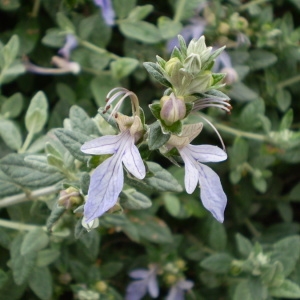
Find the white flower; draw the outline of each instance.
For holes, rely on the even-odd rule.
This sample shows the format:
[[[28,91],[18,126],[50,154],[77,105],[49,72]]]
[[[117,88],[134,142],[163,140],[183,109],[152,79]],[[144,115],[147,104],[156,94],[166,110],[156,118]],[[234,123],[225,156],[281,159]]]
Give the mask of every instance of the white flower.
[[[202,123],[187,125],[183,126],[183,131],[181,136],[171,136],[171,137],[167,144],[168,148],[176,147],[184,162],[185,166],[185,186],[187,193],[192,194],[199,182],[200,188],[200,197],[205,208],[210,211],[215,218],[220,222],[224,222],[224,212],[227,202],[227,198],[224,192],[218,175],[209,167],[201,163],[222,161],[227,159],[227,154],[220,148],[216,146],[206,145],[193,145],[189,144],[200,132],[202,128]]]

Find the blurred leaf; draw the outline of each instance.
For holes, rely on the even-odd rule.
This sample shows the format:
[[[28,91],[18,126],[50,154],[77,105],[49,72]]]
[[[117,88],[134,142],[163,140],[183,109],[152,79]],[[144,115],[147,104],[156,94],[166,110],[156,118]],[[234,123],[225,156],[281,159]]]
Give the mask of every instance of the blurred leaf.
[[[216,253],[218,254],[213,254],[201,261],[200,266],[207,270],[220,274],[229,272],[231,266],[232,258],[229,254],[225,253]]]
[[[62,216],[66,211],[66,208],[62,206],[58,206],[56,203],[52,209],[51,213],[47,220],[46,226],[48,231],[51,232],[52,230],[52,228],[55,224]]]
[[[144,19],[145,18],[152,12],[154,8],[153,5],[151,5],[147,4],[149,5],[138,6],[134,7],[132,11],[131,10],[128,16],[128,20],[132,21],[131,22],[135,21],[139,21]]]
[[[105,278],[106,280],[111,278],[118,274],[122,269],[123,267],[123,263],[119,262],[110,262],[103,264],[101,267],[101,274],[104,280]]]
[[[273,287],[269,288],[269,290],[270,294],[274,297],[284,298],[295,299],[299,299],[300,297],[300,289],[299,285],[287,279],[285,279],[283,283],[278,287]]]
[[[168,193],[166,193],[162,195],[164,203],[166,209],[172,216],[176,217],[179,215],[181,208],[180,200],[175,195]]]
[[[13,63],[17,56],[19,49],[20,44],[19,39],[20,38],[16,35],[13,35],[8,42],[3,48],[2,50],[2,54],[4,59],[5,66],[6,68],[10,66]]]
[[[172,87],[172,86],[169,81],[167,81],[160,71],[159,66],[158,68],[157,64],[150,62],[144,62],[143,64],[146,69],[151,76],[161,84],[167,87]]]
[[[23,242],[23,235],[20,234],[12,241],[10,249],[11,261],[11,267],[13,272],[13,276],[15,281],[17,285],[20,285],[27,281],[34,267],[36,259],[36,252],[31,252],[25,255],[21,255],[20,250],[21,250],[21,246]]]
[[[136,5],[137,0],[126,0],[126,2],[123,1],[125,0],[114,0],[113,3],[113,8],[114,8],[116,13],[118,17],[118,18],[122,19],[128,16],[129,12],[133,10]]]
[[[144,21],[137,21],[133,22],[129,21],[122,21],[119,26],[120,30],[126,37],[143,42],[147,44],[151,44],[160,42],[162,38],[160,32],[158,28],[152,24]]]
[[[8,1],[0,1],[0,9],[9,11],[12,10],[18,9],[20,6],[20,1],[18,0],[10,0]]]
[[[182,26],[180,22],[173,21],[173,20],[167,17],[163,16],[161,16],[158,20],[158,27],[163,38],[164,39],[169,39],[174,37],[178,34],[179,34],[182,28]]]
[[[245,258],[247,258],[250,254],[252,250],[253,247],[251,242],[245,237],[242,235],[238,233],[235,236],[238,249],[239,253]]]
[[[292,98],[290,92],[285,89],[277,89],[276,94],[276,101],[279,108],[282,112],[284,112],[290,107],[292,100]]]
[[[300,252],[300,240],[299,236],[291,236],[280,240],[273,245],[274,250],[271,257],[273,261],[277,260],[281,262],[284,268],[284,275],[287,276],[293,271],[299,258]]]
[[[152,203],[150,199],[145,195],[139,192],[138,192],[134,189],[125,189],[121,194],[121,196],[120,203],[122,207],[135,210],[146,209],[152,206]]]
[[[258,94],[243,83],[241,82],[237,82],[233,84],[232,83],[230,91],[228,93],[230,97],[230,98],[234,99],[238,101],[250,101],[255,99],[258,98]]]
[[[116,61],[112,61],[110,65],[113,77],[119,80],[122,78],[129,76],[137,67],[139,63],[139,61],[135,59],[126,57],[115,60]]]
[[[21,255],[23,256],[30,253],[34,253],[44,248],[48,245],[49,241],[48,235],[45,233],[43,229],[39,228],[37,228],[37,229],[29,231],[24,237],[21,247],[20,252],[21,250]]]
[[[17,150],[21,148],[22,144],[22,137],[20,132],[18,128],[15,124],[15,123],[9,120],[4,119],[0,119],[0,135],[3,140],[7,146],[14,150]]]
[[[11,178],[6,175],[0,169],[0,195],[1,197],[13,194],[17,194],[23,192],[22,188],[17,184],[11,181]]]
[[[249,290],[249,286],[248,281],[244,280],[239,283],[238,284],[235,289],[233,297],[233,300],[242,300],[240,299],[247,300],[258,300],[252,298],[251,291]]]
[[[25,123],[27,131],[33,134],[41,131],[45,124],[48,116],[48,103],[46,97],[44,93],[40,91],[33,97],[27,110],[25,118]]]
[[[300,201],[300,183],[298,183],[298,184],[294,186],[292,190],[290,191],[289,195],[289,199],[291,199],[293,201]]]
[[[73,24],[62,12],[58,12],[56,16],[56,19],[57,23],[61,29],[70,34],[71,33],[75,33],[75,28]]]
[[[105,107],[106,103],[106,101],[105,103],[106,97],[110,90],[111,90],[117,86],[119,86],[119,82],[110,75],[103,74],[103,75],[98,76],[93,78],[91,82],[91,90],[95,99],[97,106],[101,107]]]
[[[224,225],[212,219],[211,224],[210,222],[209,237],[209,244],[211,248],[217,251],[221,252],[225,250],[227,242],[227,235],[225,230]]]
[[[37,267],[45,267],[57,260],[60,255],[60,251],[56,249],[46,249],[38,252],[37,257],[37,264],[36,262]]]
[[[263,50],[254,50],[249,52],[250,56],[249,57],[249,65],[252,70],[264,69],[274,64],[277,60],[277,56],[271,52],[270,52]]]
[[[172,243],[173,239],[171,232],[169,228],[165,222],[160,219],[156,217],[144,214],[135,214],[134,217],[130,217],[131,222],[134,224],[138,231],[138,234],[144,239],[151,242],[161,244],[168,243]]]
[[[248,283],[250,292],[252,299],[259,299],[263,300],[267,299],[267,295],[268,295],[267,289],[262,283],[260,279],[260,278],[251,277],[248,279]]]
[[[289,129],[292,124],[293,120],[293,110],[291,109],[289,109],[285,114],[281,120],[279,130],[281,131],[287,129]]]
[[[52,277],[50,272],[48,268],[44,267],[35,267],[29,279],[29,285],[32,290],[39,298],[40,299],[44,300],[48,300],[51,298],[52,294]]]
[[[23,108],[23,97],[21,93],[15,93],[6,100],[5,101],[1,107],[1,114],[6,118],[14,118],[18,117],[21,112]]]

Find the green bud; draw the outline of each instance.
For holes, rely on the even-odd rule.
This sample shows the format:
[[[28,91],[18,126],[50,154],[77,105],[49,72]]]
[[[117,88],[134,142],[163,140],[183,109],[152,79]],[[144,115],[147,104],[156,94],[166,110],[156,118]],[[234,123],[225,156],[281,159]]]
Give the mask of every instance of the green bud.
[[[82,198],[78,190],[79,189],[77,189],[73,187],[70,187],[65,190],[63,190],[60,192],[60,196],[58,200],[58,204],[61,206],[63,206],[68,209],[75,205],[78,205],[82,203]]]
[[[165,70],[168,74],[170,76],[179,70],[182,66],[181,62],[180,61],[177,57],[174,57],[172,58],[168,61],[166,62],[165,66]]]
[[[169,126],[176,122],[176,121],[184,119],[184,118],[186,114],[186,108],[184,100],[184,98],[179,96],[180,97],[176,97],[173,93],[169,96],[163,96],[160,101],[161,109],[160,116],[163,121]]]
[[[187,71],[188,72],[194,75],[194,76],[198,74],[201,70],[201,60],[199,54],[196,54],[192,53],[186,58],[184,62],[184,66]]]

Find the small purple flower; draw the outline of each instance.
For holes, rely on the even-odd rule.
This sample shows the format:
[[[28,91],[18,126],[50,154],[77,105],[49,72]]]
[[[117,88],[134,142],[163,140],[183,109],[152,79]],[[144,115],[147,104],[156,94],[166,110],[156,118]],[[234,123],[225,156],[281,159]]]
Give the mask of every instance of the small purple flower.
[[[114,25],[115,21],[114,22],[115,17],[115,13],[113,8],[112,5],[111,0],[94,0],[95,5],[100,7],[102,12],[102,16],[106,24],[110,26]]]
[[[65,59],[69,60],[71,52],[74,49],[78,46],[78,43],[76,37],[72,34],[67,34],[66,37],[64,46],[57,52],[65,58]]]
[[[194,283],[192,281],[188,280],[181,279],[174,284],[169,291],[166,300],[184,300],[184,295],[185,291],[189,290],[193,287]]]
[[[92,174],[86,203],[84,207],[84,216],[87,224],[88,223],[100,216],[116,204],[119,195],[122,190],[124,182],[123,168],[122,163],[130,173],[139,179],[144,179],[146,171],[144,164],[139,152],[135,144],[135,138],[129,131],[129,129],[115,136],[110,135],[101,137],[87,142],[81,147],[81,151],[88,154],[100,155],[107,154],[113,154],[113,155],[96,168],[93,174]]]
[[[210,168],[202,163],[211,162],[219,162],[227,159],[227,154],[223,150],[216,146],[206,145],[193,145],[189,144],[200,132],[202,129],[202,123],[186,125],[183,128],[181,137],[175,136],[171,136],[171,137],[167,144],[168,148],[176,147],[185,164],[185,186],[187,193],[192,194],[199,182],[200,188],[200,197],[205,208],[212,213],[212,214],[221,224],[224,220],[224,212],[227,202],[227,198],[224,192],[218,175]]]
[[[214,71],[224,73],[226,73],[225,81],[227,84],[231,84],[237,81],[238,79],[238,75],[235,69],[233,68],[230,56],[228,54],[226,51],[222,51],[220,55],[216,58],[214,67]]]
[[[137,269],[129,273],[130,277],[137,279],[129,284],[126,290],[126,295],[125,300],[139,300],[143,298],[147,293],[147,292],[150,294],[151,298],[157,298],[159,294],[159,288],[157,280],[157,266],[153,264],[149,266],[149,270],[145,269]]]

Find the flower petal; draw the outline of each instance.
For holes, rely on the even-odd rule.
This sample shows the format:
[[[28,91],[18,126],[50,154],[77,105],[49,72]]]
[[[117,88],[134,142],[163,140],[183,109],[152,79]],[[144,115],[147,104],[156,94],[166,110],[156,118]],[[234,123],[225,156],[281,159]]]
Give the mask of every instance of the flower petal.
[[[159,294],[159,288],[157,280],[156,273],[152,274],[149,278],[148,283],[148,291],[152,298],[157,298]]]
[[[227,155],[225,151],[224,151],[220,148],[216,146],[206,145],[189,145],[185,146],[190,150],[190,152],[194,159],[200,162],[217,162],[222,161],[227,159]]]
[[[181,289],[184,290],[188,290],[192,288],[194,286],[194,282],[190,280],[181,280],[177,282],[177,286]]]
[[[198,164],[197,163],[189,154],[189,148],[185,147],[181,149],[178,149],[183,160],[185,164],[185,186],[187,193],[192,194],[195,189],[197,185],[199,178]]]
[[[101,165],[97,167],[92,175],[87,198],[87,201],[84,207],[84,215],[86,223],[88,223],[105,213],[109,209],[115,205],[123,186],[124,180],[122,164],[117,155],[115,155],[105,160]]]
[[[184,300],[184,294],[183,290],[178,287],[177,285],[173,285],[169,291],[168,296],[167,294],[166,300]]]
[[[147,282],[144,280],[140,280],[132,282],[127,286],[126,292],[126,295],[125,300],[139,300],[143,298],[146,295],[147,291]]]
[[[120,134],[118,135],[109,135],[100,137],[86,142],[82,145],[81,150],[83,153],[99,155],[104,154],[112,154],[116,153],[118,149],[120,144],[120,141],[124,135]]]
[[[199,172],[200,190],[201,188],[200,195],[201,199],[204,206],[207,210],[209,210],[216,219],[217,220],[222,223],[224,220],[224,212],[227,202],[227,198],[223,190],[219,177],[212,169],[205,165],[199,163],[199,167],[198,168]]]
[[[126,149],[125,150],[122,160],[127,170],[138,179],[142,179],[145,177],[146,173],[145,165],[144,164],[139,152],[137,148],[134,144],[134,138],[132,137],[128,143],[128,145]]]
[[[138,269],[131,271],[129,274],[129,276],[135,279],[142,279],[146,278],[149,274],[149,270],[143,269]]]

